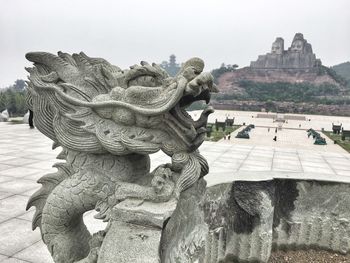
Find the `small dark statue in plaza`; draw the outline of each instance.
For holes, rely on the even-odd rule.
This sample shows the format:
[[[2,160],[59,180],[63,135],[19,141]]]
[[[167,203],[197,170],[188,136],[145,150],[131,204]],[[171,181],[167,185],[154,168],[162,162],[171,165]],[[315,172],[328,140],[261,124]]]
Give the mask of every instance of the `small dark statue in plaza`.
[[[311,128],[307,130],[308,133],[308,137],[312,136],[315,140],[314,144],[317,145],[325,145],[327,144],[326,139],[321,136],[318,132]]]
[[[184,191],[189,190],[208,173],[208,164],[198,150],[205,137],[208,114],[213,112],[212,106],[207,106],[203,111],[198,121],[194,121],[185,110],[192,102],[200,100],[210,101],[210,92],[216,91],[211,74],[203,72],[204,62],[198,58],[193,58],[187,61],[175,77],[171,77],[158,65],[145,62],[123,70],[100,58],[90,58],[83,53],[70,55],[58,51],[58,56],[42,52],[27,53],[25,58],[34,63],[34,67],[26,69],[30,74],[28,83],[30,107],[34,112],[37,129],[54,142],[54,147],[63,147],[58,157],[66,162],[56,164],[57,172],[43,176],[39,181],[43,186],[29,199],[28,208],[35,206],[36,212],[33,221],[33,228],[39,227],[44,241],[56,263],[82,262],[137,262],[120,257],[116,260],[108,258],[109,253],[120,253],[116,250],[100,255],[101,246],[109,233],[108,228],[91,236],[83,221],[83,214],[87,211],[95,209],[100,212],[97,217],[109,222],[112,216],[114,207],[128,199],[142,200],[139,205],[146,201],[156,207],[171,200],[176,203],[180,202]],[[171,162],[157,167],[151,173],[149,155],[161,150],[171,158]],[[128,238],[118,238],[111,243],[121,247],[128,242]],[[126,216],[123,222],[139,222],[140,217]],[[151,223],[162,228],[164,222],[159,222],[157,216]],[[104,250],[113,250],[108,245]]]
[[[255,128],[255,126],[256,125],[250,124],[241,131],[237,133],[236,138],[250,139],[250,137],[249,132],[252,131],[250,130]]]

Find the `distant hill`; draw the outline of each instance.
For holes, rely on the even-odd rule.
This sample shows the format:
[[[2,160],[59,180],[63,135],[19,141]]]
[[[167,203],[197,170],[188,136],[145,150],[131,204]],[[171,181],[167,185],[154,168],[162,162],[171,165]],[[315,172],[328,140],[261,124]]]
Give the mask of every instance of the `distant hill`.
[[[347,62],[343,63],[336,65],[332,67],[331,67],[337,74],[341,76],[349,82],[350,82],[350,62]]]
[[[283,38],[279,37],[272,44],[271,51],[263,55],[259,55],[257,61],[252,61],[248,67],[237,69],[237,67],[228,68],[223,66],[219,69],[213,70],[213,75],[220,91],[227,94],[242,94],[246,93],[247,87],[247,83],[260,83],[259,86],[266,86],[268,91],[269,85],[264,84],[289,83],[287,87],[291,87],[291,91],[297,90],[300,83],[304,86],[309,86],[317,95],[317,87],[324,86],[330,87],[329,92],[324,94],[324,90],[320,89],[320,95],[325,96],[343,95],[348,92],[347,86],[348,82],[343,76],[336,71],[337,68],[344,74],[350,78],[350,61],[346,66],[343,64],[330,68],[323,65],[320,59],[318,59],[312,50],[312,46],[304,37],[302,33],[296,33],[290,46],[286,50]],[[257,99],[247,96],[245,97],[249,99]],[[274,88],[269,91],[274,93]],[[337,89],[339,94],[334,94]],[[296,86],[295,90],[292,86]],[[331,90],[334,86],[334,91]],[[288,89],[284,89],[288,92]]]
[[[330,68],[323,65],[313,52],[311,44],[306,41],[301,33],[297,33],[294,38],[290,47],[285,48],[283,39],[279,37],[273,42],[271,51],[263,55],[259,55],[257,60],[251,62],[250,66],[244,68],[230,67],[223,65],[218,69],[213,70],[212,74],[219,90],[218,94],[212,96],[212,103],[214,107],[222,109],[257,110],[271,110],[283,112],[306,113],[333,115],[343,115],[350,116],[350,62],[340,64]]]
[[[221,75],[214,76],[220,92],[227,93],[240,93],[244,91],[244,88],[241,84],[242,81],[247,81],[259,83],[269,83],[284,82],[292,84],[298,84],[302,83],[314,86],[320,86],[325,84],[339,87],[341,91],[344,90],[347,82],[342,77],[335,73],[335,71],[324,66],[320,66],[316,68],[304,70],[286,69],[275,69],[271,70],[261,69],[256,69],[249,67],[228,71],[222,71]]]
[[[261,109],[283,112],[350,116],[350,86],[346,87],[346,80],[332,68],[328,68],[324,66],[320,66],[312,70],[292,70],[288,69],[268,70],[255,69],[248,67],[239,69],[221,70],[215,80],[220,92],[212,96],[212,103],[214,107],[218,109],[237,110],[249,110],[260,111]]]

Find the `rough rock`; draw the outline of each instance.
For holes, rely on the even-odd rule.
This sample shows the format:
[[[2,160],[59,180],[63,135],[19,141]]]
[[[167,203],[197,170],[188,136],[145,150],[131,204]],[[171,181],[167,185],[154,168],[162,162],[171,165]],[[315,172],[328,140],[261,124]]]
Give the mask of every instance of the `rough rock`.
[[[272,249],[277,250],[281,249],[286,250],[317,248],[345,254],[350,252],[350,225],[349,221],[350,215],[350,197],[348,193],[350,189],[350,185],[338,183],[329,183],[313,181],[283,180],[275,180],[263,182],[236,182],[212,186],[207,191],[204,204],[206,224],[209,228],[209,233],[206,237],[205,256],[203,260],[207,263],[228,262],[268,262]]]
[[[333,251],[345,254],[350,253],[350,198],[349,194],[350,186],[346,184],[309,181],[297,181],[295,185],[288,186],[289,192],[295,192],[296,199],[293,203],[293,208],[286,213],[277,213],[284,209],[283,202],[279,204],[275,219],[274,237],[273,244],[276,249],[293,249],[297,248],[301,249],[316,248]],[[283,197],[283,193],[279,193],[279,198]]]
[[[161,250],[160,250],[162,262],[171,263],[175,263],[179,262],[184,263],[192,263],[204,257],[205,240],[208,233],[208,227],[205,221],[205,216],[203,208],[206,182],[202,179],[188,191],[183,192],[180,197],[178,204],[174,212],[164,228],[162,237]]]
[[[272,230],[275,199],[273,182],[234,182],[236,183],[218,185],[208,188],[206,195],[205,207],[206,221],[209,227],[209,234],[206,241],[205,254],[204,262],[212,263],[223,262],[241,262],[245,261],[254,262],[266,262],[270,255],[272,247]]]

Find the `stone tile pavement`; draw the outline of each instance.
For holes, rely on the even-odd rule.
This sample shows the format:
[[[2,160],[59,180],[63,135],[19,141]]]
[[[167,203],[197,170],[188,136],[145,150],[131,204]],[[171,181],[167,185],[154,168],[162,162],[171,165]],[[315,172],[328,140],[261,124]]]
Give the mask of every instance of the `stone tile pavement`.
[[[41,186],[35,182],[43,175],[55,171],[52,165],[56,162],[55,158],[61,149],[51,150],[51,141],[35,129],[31,130],[27,125],[18,124],[0,123],[0,263],[49,263],[53,262],[46,248],[42,242],[38,230],[31,231],[31,220],[35,209],[25,211],[26,204],[30,195]],[[206,177],[209,186],[227,181],[238,180],[261,180],[275,178],[320,178],[324,180],[330,180],[350,182],[350,154],[344,152],[330,151],[316,151],[315,149],[289,148],[284,145],[278,147],[259,145],[222,142],[216,143],[205,142],[200,149],[202,153],[207,159],[210,165],[210,173]],[[88,212],[83,219],[92,233],[104,228],[105,224],[93,218],[94,212]],[[170,158],[161,153],[157,153],[151,156],[152,162],[152,169],[158,165],[166,162],[170,162]]]
[[[253,129],[249,132],[250,139],[235,138],[238,132],[246,126],[242,126],[241,128],[236,130],[231,134],[231,140],[226,139],[226,140],[223,139],[219,142],[229,144],[249,145],[262,146],[268,146],[282,148],[288,148],[310,150],[314,151],[329,152],[333,152],[346,153],[346,151],[337,144],[336,144],[326,136],[321,134],[321,136],[325,138],[327,143],[326,145],[315,145],[312,136],[308,137],[306,130],[300,129],[295,129],[283,128],[276,133],[274,128],[261,127],[257,127]],[[275,142],[273,139],[275,136],[278,138]]]
[[[208,160],[210,168],[210,172],[205,178],[209,186],[225,182],[229,182],[241,180],[250,180],[255,181],[270,180],[274,178],[299,179],[304,179],[330,181],[350,183],[350,154],[346,152],[333,152],[309,150],[294,148],[288,148],[254,145],[244,145],[225,143],[212,143],[206,142],[200,150]]]
[[[41,240],[39,229],[32,231],[31,221],[35,210],[32,207],[29,211],[25,211],[26,204],[30,195],[40,188],[40,184],[35,181],[45,174],[57,171],[51,166],[56,162],[55,158],[61,149],[51,150],[51,141],[40,133],[36,129],[30,130],[27,125],[14,125],[7,123],[0,123],[0,263],[20,263],[24,262],[39,263],[49,263],[53,262],[48,251]],[[84,220],[88,226],[90,231],[95,232],[105,227],[105,224],[93,218],[94,212],[89,212],[85,215]]]

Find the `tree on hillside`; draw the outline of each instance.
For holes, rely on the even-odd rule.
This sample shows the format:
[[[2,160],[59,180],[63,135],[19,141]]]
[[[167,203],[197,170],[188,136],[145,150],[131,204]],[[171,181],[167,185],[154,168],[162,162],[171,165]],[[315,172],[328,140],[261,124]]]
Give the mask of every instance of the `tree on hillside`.
[[[25,80],[17,79],[14,84],[2,90],[0,90],[0,111],[7,109],[11,117],[12,116],[19,116],[24,115],[27,110],[26,104],[25,102],[26,88]]]
[[[350,62],[347,62],[336,65],[330,68],[332,69],[339,75],[343,77],[348,83],[347,82],[349,89],[350,87]]]
[[[21,79],[17,79],[14,84],[13,86],[12,84],[13,89],[16,91],[24,91],[26,87],[26,85],[25,81]]]
[[[334,68],[330,67],[331,68],[324,66],[320,66],[318,69],[319,72],[318,73],[319,75],[323,75],[327,74],[332,78],[338,83],[342,85],[343,86],[347,86],[349,81],[341,75],[337,73],[337,72]]]
[[[217,85],[218,83],[218,78],[222,75],[227,72],[231,72],[236,70],[238,67],[238,65],[236,64],[230,65],[232,64],[225,65],[225,63],[222,63],[220,67],[220,68],[212,70],[211,74],[212,74],[214,78],[214,81]]]

